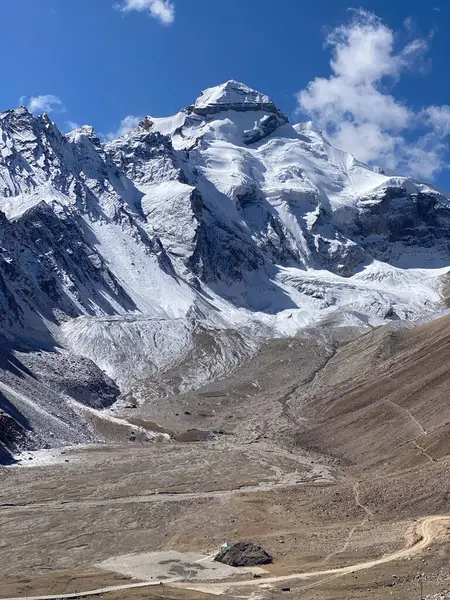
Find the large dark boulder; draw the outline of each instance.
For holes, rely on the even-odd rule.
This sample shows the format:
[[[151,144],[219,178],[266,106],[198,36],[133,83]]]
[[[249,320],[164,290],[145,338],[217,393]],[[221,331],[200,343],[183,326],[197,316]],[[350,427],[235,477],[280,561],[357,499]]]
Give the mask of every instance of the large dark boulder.
[[[214,560],[234,567],[246,567],[272,563],[274,559],[261,547],[248,542],[239,542],[231,546],[222,549]]]

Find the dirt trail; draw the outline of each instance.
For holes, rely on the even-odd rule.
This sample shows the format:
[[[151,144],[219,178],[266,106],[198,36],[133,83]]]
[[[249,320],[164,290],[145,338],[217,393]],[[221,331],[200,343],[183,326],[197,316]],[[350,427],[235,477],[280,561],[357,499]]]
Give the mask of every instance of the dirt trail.
[[[419,450],[421,454],[427,458],[429,462],[437,462],[437,460],[430,455],[427,451],[427,449],[422,446],[415,440],[414,439],[413,444],[418,450]]]
[[[173,584],[176,587],[180,587],[209,593],[218,594],[222,593],[226,590],[234,588],[244,588],[277,583],[282,583],[290,581],[308,579],[321,576],[334,575],[341,575],[369,569],[376,566],[398,560],[405,559],[418,553],[429,546],[438,534],[432,532],[434,523],[450,521],[450,516],[429,516],[420,521],[417,526],[416,531],[419,536],[419,540],[410,546],[394,553],[377,559],[352,565],[324,570],[286,575],[246,581],[239,581],[215,583],[199,585],[192,584],[192,585],[181,582]]]
[[[406,414],[407,416],[417,428],[422,436],[427,436],[427,431],[417,419],[413,415],[410,410],[398,404],[390,399],[384,399],[383,402],[389,404],[398,410]]]
[[[369,518],[373,517],[373,513],[367,506],[362,504],[360,500],[360,482],[358,481],[354,483],[353,489],[355,497],[355,502],[357,506],[363,510],[366,514],[366,520],[371,519]]]
[[[353,482],[352,488],[354,495],[355,500],[355,504],[365,513],[362,521],[354,525],[350,530],[348,535],[344,542],[343,546],[339,549],[334,551],[327,555],[324,561],[326,563],[333,557],[346,551],[350,544],[354,534],[357,530],[365,525],[373,515],[372,511],[366,506],[361,503],[360,498],[360,481]]]
[[[309,579],[322,576],[338,576],[369,569],[373,567],[412,556],[427,548],[438,535],[433,529],[433,524],[445,522],[450,522],[450,515],[448,516],[428,516],[417,523],[416,532],[419,537],[418,541],[407,547],[392,554],[376,559],[347,566],[324,570],[269,577],[261,579],[231,581],[215,583],[192,583],[180,581],[175,579],[163,582],[178,588],[194,590],[218,595],[229,589],[255,587],[291,581]],[[107,587],[94,590],[64,594],[36,596],[27,596],[26,600],[68,600],[104,594],[110,592],[161,585],[160,581],[148,581]],[[15,598],[7,598],[1,600],[25,600],[24,596]]]
[[[127,496],[111,498],[70,500],[50,500],[37,503],[8,503],[0,504],[0,511],[9,512],[31,511],[40,512],[47,510],[59,510],[64,511],[68,509],[105,507],[133,504],[181,502],[193,500],[198,500],[219,498],[224,499],[246,493],[268,492],[289,487],[296,487],[305,483],[328,482],[327,474],[315,473],[304,475],[293,473],[285,473],[279,472],[277,481],[268,480],[257,485],[244,485],[238,488],[215,490],[204,492],[171,492],[161,491],[148,494]]]

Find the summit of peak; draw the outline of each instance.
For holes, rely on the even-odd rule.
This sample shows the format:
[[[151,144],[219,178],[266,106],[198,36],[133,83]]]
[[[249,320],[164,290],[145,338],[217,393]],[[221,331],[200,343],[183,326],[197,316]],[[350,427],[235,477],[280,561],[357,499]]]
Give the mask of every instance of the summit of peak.
[[[84,144],[89,143],[94,145],[98,149],[101,144],[100,140],[95,131],[93,127],[89,125],[84,125],[66,133],[65,134],[65,138],[70,142],[78,144]]]
[[[27,108],[26,106],[22,105],[21,105],[17,107],[11,112],[13,112],[17,115],[31,115],[31,113]]]
[[[194,106],[198,108],[214,105],[229,104],[267,104],[274,103],[268,96],[257,91],[236,80],[229,80],[219,85],[204,90],[197,99]]]
[[[33,121],[34,117],[25,106],[20,106],[14,109],[8,109],[0,113],[0,119],[13,120],[25,118]]]
[[[73,135],[83,135],[90,138],[91,137],[97,137],[95,133],[95,131],[93,127],[89,125],[84,125],[75,128],[70,131],[66,134],[66,136]]]
[[[201,114],[226,110],[267,110],[274,113],[277,110],[275,104],[270,97],[260,92],[253,89],[242,83],[235,80],[229,80],[219,85],[206,89],[199,96],[192,107],[194,112]]]

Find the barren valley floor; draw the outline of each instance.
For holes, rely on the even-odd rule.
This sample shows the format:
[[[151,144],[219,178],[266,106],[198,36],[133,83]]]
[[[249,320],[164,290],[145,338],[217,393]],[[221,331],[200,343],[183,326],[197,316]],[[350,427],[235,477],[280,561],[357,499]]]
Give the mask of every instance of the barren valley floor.
[[[215,582],[178,581],[164,585],[164,598],[190,599],[216,596],[267,597],[288,596],[322,600],[339,598],[410,599],[419,596],[419,577],[423,583],[426,598],[450,588],[449,546],[450,520],[426,518],[450,515],[448,436],[450,413],[446,367],[450,358],[450,322],[447,317],[418,328],[381,327],[358,337],[351,331],[328,334],[314,330],[297,339],[269,341],[256,356],[227,377],[191,393],[145,398],[138,409],[122,409],[120,417],[156,423],[171,431],[185,433],[215,431],[215,440],[162,443],[126,442],[67,450],[55,464],[30,467],[10,467],[0,470],[0,598],[70,593],[144,581],[105,567],[104,561],[130,554],[146,553],[168,551],[209,555],[215,552],[223,541],[251,540],[265,547],[276,559],[259,580],[249,575]],[[104,593],[107,599],[161,597],[161,589],[147,587]],[[302,580],[301,573],[344,568],[349,568]],[[350,567],[373,560],[371,568]],[[393,555],[388,561],[380,563],[379,559]]]

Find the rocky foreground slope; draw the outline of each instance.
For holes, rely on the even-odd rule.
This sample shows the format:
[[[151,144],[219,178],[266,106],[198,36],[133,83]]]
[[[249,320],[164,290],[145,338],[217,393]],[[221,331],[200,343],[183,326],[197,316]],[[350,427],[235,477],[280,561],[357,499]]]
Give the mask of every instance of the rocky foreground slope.
[[[96,409],[111,405],[120,394],[146,385],[166,370],[182,365],[177,389],[185,391],[224,374],[254,352],[263,338],[293,334],[306,325],[380,324],[390,320],[412,320],[428,316],[440,308],[442,277],[450,265],[450,203],[447,195],[429,185],[373,169],[334,147],[309,123],[292,125],[270,98],[233,80],[203,92],[193,104],[170,118],[145,118],[137,129],[112,142],[101,143],[90,126],[63,135],[47,116],[34,117],[23,107],[0,114],[0,331],[2,350],[0,400],[1,415],[0,440],[6,455],[29,443],[38,446],[99,439],[81,406]]]

